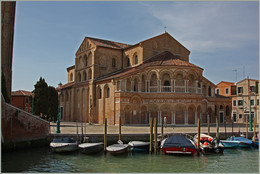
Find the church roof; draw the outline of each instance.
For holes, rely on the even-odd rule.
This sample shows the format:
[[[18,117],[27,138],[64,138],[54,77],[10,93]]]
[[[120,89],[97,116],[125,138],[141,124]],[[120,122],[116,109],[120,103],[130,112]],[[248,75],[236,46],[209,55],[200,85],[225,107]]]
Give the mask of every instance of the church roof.
[[[89,40],[95,44],[95,45],[105,47],[117,49],[123,49],[127,47],[131,46],[131,45],[123,43],[116,42],[107,40],[99,39],[97,38],[87,37],[85,37]]]
[[[137,66],[129,68],[119,71],[106,75],[108,76],[103,76],[98,79],[98,81],[102,80],[106,80],[114,78],[122,77],[129,74],[133,73],[137,73],[138,71],[148,67],[155,66],[181,66],[197,68],[201,69],[203,69],[193,64],[186,61],[184,61],[178,58],[178,56],[174,55],[170,52],[169,51],[165,51],[161,53],[154,56],[149,59],[148,59],[141,64]]]

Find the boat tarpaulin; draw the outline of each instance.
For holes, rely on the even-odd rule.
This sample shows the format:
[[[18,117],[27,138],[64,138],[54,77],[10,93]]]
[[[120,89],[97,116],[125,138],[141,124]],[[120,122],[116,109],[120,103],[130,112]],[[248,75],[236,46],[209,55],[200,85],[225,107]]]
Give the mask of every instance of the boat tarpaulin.
[[[181,135],[174,135],[166,139],[162,147],[162,148],[175,147],[191,148],[195,148],[195,147],[185,136]]]

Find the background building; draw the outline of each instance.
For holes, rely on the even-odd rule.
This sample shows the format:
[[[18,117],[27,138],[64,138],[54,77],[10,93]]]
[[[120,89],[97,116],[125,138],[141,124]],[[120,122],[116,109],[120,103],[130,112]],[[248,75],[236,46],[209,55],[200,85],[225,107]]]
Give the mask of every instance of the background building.
[[[232,99],[232,117],[234,121],[234,122],[241,123],[245,123],[246,121],[246,116],[249,116],[251,111],[252,118],[257,117],[257,123],[259,123],[259,95],[258,91],[259,85],[259,81],[257,80],[247,78],[235,84],[231,82],[223,82],[223,81],[218,84],[216,88],[216,93],[218,93],[221,95],[226,96],[230,96]]]
[[[29,97],[32,96],[32,93],[28,91],[20,90],[16,91],[13,91],[11,94],[11,103],[12,105],[21,109],[28,112],[31,112],[31,108],[29,104]]]
[[[149,124],[149,118],[157,117],[160,125],[162,117],[167,117],[167,123],[174,125],[197,125],[197,117],[201,118],[202,123],[215,123],[217,117],[222,124],[225,120],[230,121],[231,109],[231,98],[215,95],[215,85],[203,76],[203,69],[189,62],[189,57],[190,51],[182,45],[166,32],[160,35],[132,45],[94,38],[89,37],[85,37],[75,56],[75,65],[67,68],[68,76],[68,83],[62,86],[61,101],[62,113],[64,121],[79,121],[101,123],[107,118],[109,124],[118,124],[120,115],[123,124]]]

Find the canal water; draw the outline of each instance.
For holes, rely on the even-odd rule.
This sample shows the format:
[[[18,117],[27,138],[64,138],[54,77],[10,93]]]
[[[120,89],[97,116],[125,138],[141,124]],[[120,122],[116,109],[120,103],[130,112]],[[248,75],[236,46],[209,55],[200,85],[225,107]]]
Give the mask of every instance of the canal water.
[[[41,172],[48,173],[46,172],[57,173],[72,173],[74,172],[79,173],[83,172],[86,173],[147,173],[145,172],[154,173],[172,173],[176,172],[181,173],[250,173],[259,173],[259,153],[258,149],[225,149],[224,154],[212,154],[196,156],[181,156],[165,155],[161,152],[157,154],[131,153],[131,152],[124,155],[117,156],[101,153],[93,155],[85,155],[78,152],[63,154],[52,153],[48,147],[43,147],[41,148],[37,148],[26,150],[20,150],[13,152],[6,152],[2,153],[2,162],[1,166],[2,172],[22,172],[31,173]]]

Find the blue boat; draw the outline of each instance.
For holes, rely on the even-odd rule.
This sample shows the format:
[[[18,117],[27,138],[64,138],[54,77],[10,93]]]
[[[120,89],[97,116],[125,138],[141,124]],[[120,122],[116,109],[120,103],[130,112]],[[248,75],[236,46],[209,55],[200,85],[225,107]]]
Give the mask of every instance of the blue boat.
[[[253,145],[253,141],[248,139],[244,137],[231,137],[226,140],[221,140],[220,142],[222,143],[225,148],[235,148],[239,147],[242,148],[251,147]]]

